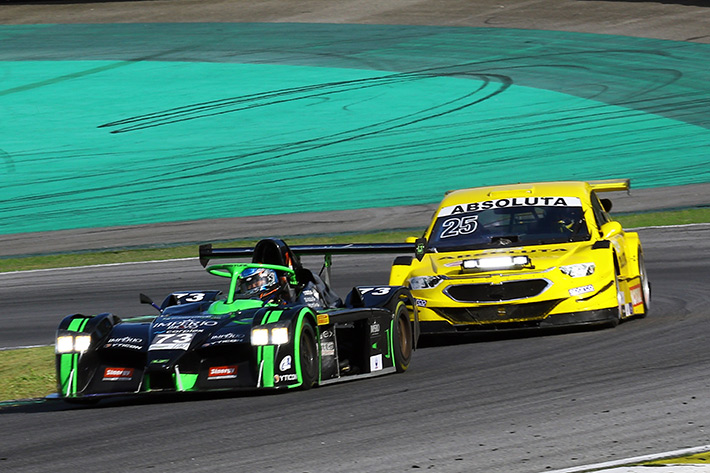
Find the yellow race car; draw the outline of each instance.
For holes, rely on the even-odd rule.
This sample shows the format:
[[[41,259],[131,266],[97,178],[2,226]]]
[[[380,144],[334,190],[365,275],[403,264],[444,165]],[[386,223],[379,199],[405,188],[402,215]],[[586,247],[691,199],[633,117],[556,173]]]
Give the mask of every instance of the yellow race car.
[[[629,179],[583,182],[545,182],[473,188],[447,192],[423,237],[415,240],[415,256],[397,256],[391,269],[390,284],[410,287],[418,309],[422,333],[462,332],[480,330],[519,329],[590,325],[616,326],[621,320],[634,316],[644,317],[649,309],[651,291],[645,268],[641,243],[637,233],[624,231],[621,224],[610,218],[611,200],[598,198],[598,194],[611,191],[629,191]]]

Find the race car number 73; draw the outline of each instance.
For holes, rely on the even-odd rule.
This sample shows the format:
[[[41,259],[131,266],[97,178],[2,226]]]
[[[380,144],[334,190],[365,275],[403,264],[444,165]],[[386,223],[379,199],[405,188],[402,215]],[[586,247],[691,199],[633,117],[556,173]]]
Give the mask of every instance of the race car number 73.
[[[149,348],[149,350],[187,350],[195,334],[193,333],[179,333],[167,334],[157,334]]]
[[[359,288],[361,294],[371,293],[369,294],[376,296],[381,296],[389,294],[389,293],[391,289],[390,287],[366,287],[364,288]]]

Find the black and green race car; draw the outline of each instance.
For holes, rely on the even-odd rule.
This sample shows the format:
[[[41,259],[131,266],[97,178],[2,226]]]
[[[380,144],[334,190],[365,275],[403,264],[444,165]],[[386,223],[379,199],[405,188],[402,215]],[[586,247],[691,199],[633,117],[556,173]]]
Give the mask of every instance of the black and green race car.
[[[341,301],[321,278],[302,266],[297,255],[280,239],[261,240],[254,248],[212,248],[210,244],[200,247],[200,258],[209,273],[225,280],[227,290],[193,290],[173,292],[159,306],[142,293],[140,301],[153,305],[158,314],[122,319],[110,313],[91,315],[73,314],[61,320],[56,337],[57,394],[51,397],[73,401],[92,401],[107,396],[164,392],[190,392],[253,389],[309,388],[313,386],[404,371],[408,368],[419,333],[416,305],[408,289],[400,286],[357,286]],[[252,255],[252,262],[206,265],[210,259],[237,257]],[[310,246],[307,251],[330,255],[334,247]]]

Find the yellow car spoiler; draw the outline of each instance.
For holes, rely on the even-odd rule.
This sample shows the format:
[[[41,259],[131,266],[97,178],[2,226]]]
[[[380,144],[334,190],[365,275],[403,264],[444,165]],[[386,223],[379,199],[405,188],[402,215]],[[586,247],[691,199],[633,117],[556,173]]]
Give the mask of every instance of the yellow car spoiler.
[[[604,180],[588,181],[588,183],[594,191],[600,192],[621,191],[630,191],[630,179],[610,179],[608,180]]]

